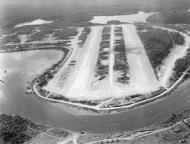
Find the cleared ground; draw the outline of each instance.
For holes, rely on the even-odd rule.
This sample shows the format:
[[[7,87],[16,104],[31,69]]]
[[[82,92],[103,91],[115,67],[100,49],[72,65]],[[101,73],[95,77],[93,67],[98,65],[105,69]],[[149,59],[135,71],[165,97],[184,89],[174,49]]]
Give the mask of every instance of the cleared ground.
[[[93,26],[78,29],[78,34],[71,41],[71,47],[70,45],[71,53],[66,63],[50,82],[48,84],[46,88],[48,91],[56,93],[75,100],[82,100],[86,101],[95,100],[103,100],[111,98],[116,98],[125,96],[131,99],[130,95],[148,94],[158,90],[166,85],[168,80],[172,74],[175,61],[179,58],[184,56],[189,45],[189,37],[181,33],[185,40],[185,45],[174,47],[169,57],[165,60],[165,64],[161,68],[162,76],[158,78],[151,64],[137,30],[135,24],[123,24],[119,25]],[[111,20],[118,20],[122,22],[145,22],[147,17],[153,13],[148,13],[140,12],[138,14],[126,15],[128,16],[95,17],[91,22],[96,23],[98,22],[104,24]],[[164,29],[168,31],[173,31],[169,29]],[[89,30],[86,34],[85,30]]]
[[[79,48],[77,43],[79,42],[79,37],[82,31],[82,28],[79,28],[78,30],[78,34],[72,39],[71,40],[72,45],[68,48],[71,48],[72,52],[72,54],[69,58],[65,64],[60,70],[48,84],[45,88],[46,89],[52,92],[55,92],[56,93],[61,91],[64,86],[65,83],[68,76],[67,73],[68,69],[67,67],[71,61],[72,61],[73,57],[77,57],[78,54],[79,56],[77,49]]]
[[[102,29],[102,27],[95,27],[91,29],[91,32],[89,36],[88,37],[86,42],[82,48],[82,52],[83,50],[84,52],[81,56],[75,70],[72,74],[72,83],[70,83],[68,92],[67,93],[68,96],[82,96],[87,95],[90,87],[91,77],[95,68],[95,65],[97,60],[99,47],[100,39],[101,36],[100,36]]]
[[[167,86],[168,79],[169,79],[173,72],[173,68],[175,67],[175,63],[177,59],[182,58],[186,55],[187,49],[189,48],[190,44],[190,37],[187,35],[181,32],[179,33],[184,37],[185,41],[186,42],[182,45],[175,45],[175,46],[172,50],[170,54],[167,58],[166,60],[165,58],[165,62],[162,66],[160,72],[162,75],[160,81],[161,79],[161,83],[164,87],[168,87]],[[176,32],[178,31],[166,28],[162,28],[162,29],[167,30],[172,32]]]
[[[142,42],[140,39],[138,33],[137,35],[136,27],[133,25],[125,25],[123,26],[125,41],[127,51],[127,55],[129,64],[130,82],[130,85],[133,90],[136,90],[140,92],[141,93],[145,92],[150,91],[156,90],[159,86],[159,84],[154,73],[154,71],[147,56]]]
[[[146,54],[142,43],[136,30],[136,26],[132,24],[120,25],[121,33],[118,33],[114,25],[110,26],[110,37],[108,40],[110,46],[107,50],[108,54],[108,61],[109,68],[108,77],[104,79],[94,81],[94,76],[97,62],[99,57],[98,56],[99,51],[103,26],[97,26],[91,27],[91,31],[82,47],[77,46],[80,41],[78,39],[83,29],[78,30],[78,35],[71,40],[71,46],[72,52],[70,57],[68,61],[49,83],[46,89],[52,92],[56,93],[72,98],[80,100],[87,100],[106,99],[112,97],[118,97],[137,94],[148,93],[155,90],[159,89],[159,83],[157,80],[152,67]],[[119,65],[114,63],[115,59],[120,59],[120,57],[114,57],[118,52],[114,50],[116,45],[115,39],[117,43],[120,38],[117,34],[123,34],[124,45],[126,53],[124,55],[127,59],[129,70],[128,74],[130,78],[128,83],[122,83],[116,82],[118,75],[114,69],[114,65]],[[122,76],[122,72],[120,75]]]

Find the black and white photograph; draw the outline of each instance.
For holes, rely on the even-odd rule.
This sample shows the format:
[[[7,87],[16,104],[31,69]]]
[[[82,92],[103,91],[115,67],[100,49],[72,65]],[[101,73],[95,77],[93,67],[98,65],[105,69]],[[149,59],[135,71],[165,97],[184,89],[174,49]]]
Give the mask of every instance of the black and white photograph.
[[[190,0],[0,0],[0,144],[190,144]]]

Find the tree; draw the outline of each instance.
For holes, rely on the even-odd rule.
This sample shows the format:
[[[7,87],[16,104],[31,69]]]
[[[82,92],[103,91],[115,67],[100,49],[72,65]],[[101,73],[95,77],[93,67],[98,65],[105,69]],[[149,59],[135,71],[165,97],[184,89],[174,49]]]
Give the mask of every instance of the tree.
[[[27,130],[27,123],[28,123],[26,119],[24,119],[19,116],[14,116],[2,114],[0,117],[0,139],[4,140],[3,141],[3,142],[13,144],[21,144],[29,140],[31,137],[23,133]]]

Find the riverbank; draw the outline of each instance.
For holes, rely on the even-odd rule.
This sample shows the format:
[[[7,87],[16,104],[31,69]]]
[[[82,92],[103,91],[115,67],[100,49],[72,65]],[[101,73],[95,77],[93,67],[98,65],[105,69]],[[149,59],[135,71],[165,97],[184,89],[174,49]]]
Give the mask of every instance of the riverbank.
[[[179,113],[174,114],[168,119],[163,122],[157,123],[150,126],[134,130],[128,131],[113,132],[108,133],[94,134],[87,132],[83,131],[79,132],[70,131],[63,128],[54,128],[50,126],[44,125],[38,124],[40,123],[35,123],[29,120],[16,115],[12,115],[2,114],[0,116],[0,124],[4,123],[0,128],[1,137],[0,135],[0,141],[7,142],[19,141],[22,143],[26,142],[32,144],[40,143],[41,144],[46,144],[47,142],[50,144],[72,142],[76,144],[99,144],[110,143],[114,144],[119,143],[131,143],[131,142],[135,143],[139,141],[143,144],[148,141],[150,143],[153,141],[159,141],[163,143],[167,141],[168,143],[172,143],[182,141],[186,141],[186,142],[190,140],[190,110],[186,110],[186,111]],[[16,132],[21,128],[22,126],[22,131]],[[169,139],[163,139],[166,135]],[[14,124],[14,128],[10,126]],[[172,136],[175,135],[175,137]],[[154,143],[157,144],[157,142]]]
[[[39,87],[37,83],[35,84],[34,85],[33,89],[36,94],[42,99],[44,99],[50,102],[56,103],[60,103],[71,108],[73,108],[79,110],[83,109],[84,110],[88,112],[85,114],[90,114],[94,115],[99,114],[111,114],[119,112],[122,112],[128,110],[132,110],[132,109],[140,107],[145,105],[150,104],[155,101],[163,98],[167,96],[173,92],[181,83],[188,78],[189,78],[189,75],[186,75],[189,73],[190,69],[190,67],[188,67],[180,78],[168,89],[162,93],[150,98],[151,99],[144,100],[128,106],[124,106],[112,108],[100,108],[95,106],[89,106],[79,103],[73,102],[66,98],[65,99],[65,100],[54,99],[42,96],[39,91],[41,87]],[[49,95],[50,95],[50,93],[46,93]]]
[[[166,91],[161,94],[147,100],[142,101],[128,106],[124,106],[113,108],[99,108],[91,106],[84,105],[79,103],[80,104],[71,102],[70,103],[68,99],[64,99],[67,101],[53,99],[46,97],[42,96],[38,91],[36,87],[37,87],[37,84],[34,85],[34,91],[37,95],[40,98],[48,101],[53,103],[57,103],[64,104],[64,105],[69,107],[70,108],[76,109],[77,111],[80,110],[85,111],[87,112],[82,112],[79,114],[90,115],[99,115],[112,114],[120,112],[125,112],[123,111],[131,110],[136,108],[143,107],[145,105],[151,104],[152,103],[165,97],[166,97],[172,93],[181,83],[188,78],[189,78],[189,76],[185,74],[189,73],[190,67],[189,67],[178,81],[173,85]]]
[[[30,93],[35,92],[36,96],[47,101],[55,103],[60,103],[70,108],[73,108],[77,110],[81,110],[86,111],[85,114],[95,115],[99,114],[103,115],[108,114],[112,114],[125,111],[134,109],[151,103],[157,100],[159,100],[167,96],[172,93],[172,91],[178,87],[187,77],[186,73],[190,73],[189,72],[190,67],[189,66],[177,80],[173,84],[170,88],[166,89],[159,89],[159,90],[146,95],[142,95],[142,99],[138,99],[138,95],[130,96],[137,100],[134,103],[130,104],[128,104],[126,99],[123,97],[119,99],[113,99],[94,101],[82,100],[80,101],[75,99],[69,98],[66,96],[57,94],[43,89],[44,85],[48,85],[47,84],[54,76],[60,69],[68,59],[73,52],[73,49],[64,44],[50,43],[52,44],[41,43],[37,44],[36,44],[31,47],[30,43],[28,47],[27,44],[17,46],[11,45],[11,50],[8,45],[5,46],[9,48],[0,52],[11,52],[35,50],[42,50],[49,49],[60,50],[64,52],[64,56],[55,64],[54,64],[39,76],[34,79],[27,88],[26,93]]]
[[[37,76],[39,76],[52,65],[58,61],[62,56],[59,51],[53,52],[53,50],[23,52],[6,54],[0,54],[6,56],[3,61],[7,61],[3,65],[7,71],[6,76],[6,83],[2,85],[2,89],[5,96],[1,98],[1,111],[5,113],[12,113],[17,114],[30,119],[34,121],[46,124],[50,124],[56,127],[62,127],[70,130],[79,131],[89,131],[95,133],[101,133],[113,131],[113,132],[123,130],[131,130],[150,125],[154,123],[159,122],[164,120],[173,113],[189,109],[190,100],[188,96],[189,92],[189,80],[188,80],[181,84],[177,90],[170,95],[165,98],[141,107],[115,114],[109,115],[91,115],[82,109],[78,110],[71,107],[66,106],[63,104],[51,103],[43,99],[38,99],[32,92],[29,96],[24,93],[26,89],[26,85],[28,85],[31,80]],[[113,125],[105,125],[110,122]],[[47,65],[44,67],[41,65]],[[15,70],[12,72],[9,70]],[[84,112],[87,115],[83,115]]]

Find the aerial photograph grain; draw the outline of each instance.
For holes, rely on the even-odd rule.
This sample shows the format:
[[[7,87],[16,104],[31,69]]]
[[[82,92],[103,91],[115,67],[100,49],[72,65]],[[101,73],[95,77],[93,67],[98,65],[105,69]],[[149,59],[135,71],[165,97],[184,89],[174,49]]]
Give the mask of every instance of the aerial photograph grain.
[[[190,0],[0,0],[0,144],[190,144]]]

